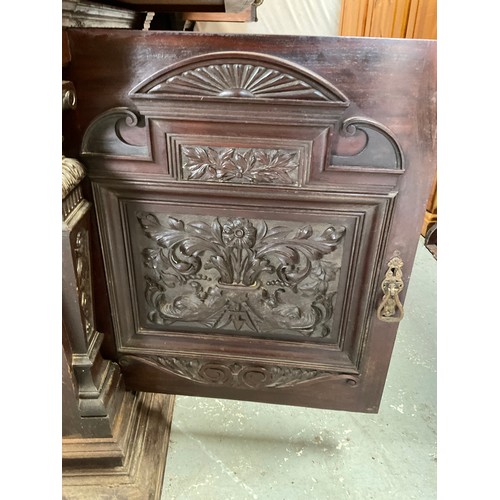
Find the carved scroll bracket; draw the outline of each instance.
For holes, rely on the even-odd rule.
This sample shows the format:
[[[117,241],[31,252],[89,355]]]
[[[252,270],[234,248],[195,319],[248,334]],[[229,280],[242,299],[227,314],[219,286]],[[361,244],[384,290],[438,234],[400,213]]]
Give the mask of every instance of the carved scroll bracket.
[[[117,107],[109,110],[96,117],[87,128],[82,141],[81,151],[83,155],[127,157],[146,159],[150,159],[146,136],[144,117],[125,107]]]
[[[342,121],[339,131],[338,140],[331,157],[331,164],[335,166],[355,166],[380,169],[389,169],[397,171],[404,171],[405,166],[402,148],[391,130],[374,120],[364,117],[352,116]]]

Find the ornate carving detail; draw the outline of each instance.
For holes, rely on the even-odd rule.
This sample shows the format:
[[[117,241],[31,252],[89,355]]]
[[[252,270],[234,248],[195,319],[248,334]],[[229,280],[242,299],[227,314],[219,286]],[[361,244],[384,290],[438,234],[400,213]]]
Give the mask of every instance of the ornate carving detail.
[[[157,246],[142,249],[144,265],[147,269],[145,298],[149,307],[148,318],[151,322],[162,325],[193,324],[204,329],[248,333],[292,334],[313,337],[327,337],[331,332],[331,323],[338,285],[344,227],[337,228],[323,224],[301,226],[296,223],[269,226],[265,221],[240,218],[185,217],[181,219],[166,217],[163,225],[153,213],[138,213],[138,220],[146,236],[156,242]]]
[[[271,366],[251,364],[240,362],[209,360],[156,356],[139,357],[135,356],[126,356],[121,359],[120,364],[125,365],[135,359],[154,365],[183,378],[203,384],[218,385],[248,389],[278,389],[287,388],[315,380],[324,378],[344,380],[347,385],[356,386],[359,381],[359,376],[354,374],[346,374],[328,371],[297,367],[281,366]]]
[[[88,127],[83,137],[81,150],[83,155],[94,155],[148,158],[149,153],[149,149],[147,145],[143,145],[146,141],[143,119],[143,117],[124,107],[110,109],[96,117]],[[141,138],[134,141],[142,142],[142,144],[134,144],[130,139],[126,137],[126,133],[130,134],[133,132]]]
[[[249,64],[227,63],[195,68],[169,78],[151,89],[149,93],[215,96],[222,97],[278,98],[283,99],[294,99],[322,101],[329,100],[325,95],[307,83],[290,75],[271,68]]]
[[[299,151],[286,150],[235,148],[219,148],[203,146],[182,146],[181,150],[183,166],[183,178],[189,180],[197,180],[242,183],[260,183],[297,184],[297,177],[299,161]]]
[[[360,117],[351,117],[344,120],[339,131],[339,139],[331,158],[332,165],[383,168],[399,170],[404,170],[404,158],[402,149],[394,135],[387,127],[371,119]]]
[[[324,102],[333,102],[342,106],[347,106],[349,102],[346,96],[327,81],[303,68],[278,58],[256,53],[234,52],[218,52],[188,59],[147,79],[131,91],[131,96],[162,95],[220,97],[225,98],[258,98]]]
[[[83,165],[75,159],[69,158],[62,156],[62,213],[63,221],[67,219],[68,217],[83,200],[83,195],[80,183],[85,176],[85,171]]]
[[[83,166],[80,162],[75,159],[69,158],[62,156],[62,197],[63,199],[82,181],[85,176],[85,170]]]
[[[80,303],[80,307],[85,324],[85,329],[87,340],[91,338],[94,331],[91,280],[90,258],[89,247],[89,238],[87,230],[80,230],[77,234],[75,244],[76,266],[76,277]]]

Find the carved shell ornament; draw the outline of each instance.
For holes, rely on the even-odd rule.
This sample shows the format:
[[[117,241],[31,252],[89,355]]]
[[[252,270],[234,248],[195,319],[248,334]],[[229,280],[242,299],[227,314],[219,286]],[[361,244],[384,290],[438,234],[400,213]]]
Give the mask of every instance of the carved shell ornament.
[[[242,97],[281,98],[323,100],[329,100],[326,96],[303,81],[298,80],[290,75],[281,73],[277,70],[249,64],[228,63],[197,68],[172,77],[152,88],[149,93],[176,93],[226,97]]]
[[[219,52],[191,58],[164,70],[142,82],[130,92],[131,97],[162,95],[197,96],[229,98],[255,98],[326,102],[333,102],[347,106],[349,101],[346,96],[326,80],[303,68],[282,59],[262,54],[241,52]]]

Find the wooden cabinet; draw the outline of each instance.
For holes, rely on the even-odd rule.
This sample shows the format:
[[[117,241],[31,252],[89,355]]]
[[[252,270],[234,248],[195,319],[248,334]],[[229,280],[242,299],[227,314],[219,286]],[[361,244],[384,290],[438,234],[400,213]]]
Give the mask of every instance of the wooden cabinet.
[[[69,77],[79,92],[78,125],[82,136],[74,138],[91,179],[107,282],[99,300],[110,300],[114,343],[126,386],[136,390],[217,397],[366,412],[377,412],[398,325],[404,314],[404,300],[435,165],[435,43],[431,41],[268,36],[223,36],[188,33],[166,33],[69,29],[72,59]]]

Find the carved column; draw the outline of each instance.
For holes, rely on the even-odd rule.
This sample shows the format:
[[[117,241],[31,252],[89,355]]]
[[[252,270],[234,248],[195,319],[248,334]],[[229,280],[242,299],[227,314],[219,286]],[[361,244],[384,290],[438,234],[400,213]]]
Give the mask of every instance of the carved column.
[[[89,248],[90,222],[90,203],[83,198],[81,185],[85,172],[82,164],[74,159],[62,157],[62,254],[63,258],[62,277],[62,289],[63,321],[71,351],[71,364],[76,382],[79,414],[83,417],[95,417],[92,424],[93,432],[103,437],[111,435],[111,423],[112,417],[121,401],[123,391],[118,391],[120,375],[117,365],[103,359],[99,353],[104,335],[94,328],[94,314],[92,300],[92,272]]]

